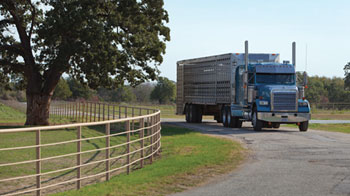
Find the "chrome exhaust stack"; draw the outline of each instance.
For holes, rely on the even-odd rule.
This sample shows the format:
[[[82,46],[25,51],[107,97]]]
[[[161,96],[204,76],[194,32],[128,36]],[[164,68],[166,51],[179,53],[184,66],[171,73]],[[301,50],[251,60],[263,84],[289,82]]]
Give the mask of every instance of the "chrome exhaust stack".
[[[293,63],[295,70],[296,68],[296,42],[293,42],[292,45],[292,65]]]
[[[248,66],[249,60],[248,45],[248,41],[245,41],[245,71],[243,76],[244,97],[245,103],[249,102],[248,101]]]

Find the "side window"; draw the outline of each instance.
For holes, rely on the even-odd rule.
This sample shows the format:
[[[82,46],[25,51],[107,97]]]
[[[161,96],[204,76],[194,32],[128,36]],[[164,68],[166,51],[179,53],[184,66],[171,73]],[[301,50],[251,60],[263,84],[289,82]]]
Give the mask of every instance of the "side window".
[[[254,73],[248,73],[248,84],[254,84],[255,82],[255,80]]]

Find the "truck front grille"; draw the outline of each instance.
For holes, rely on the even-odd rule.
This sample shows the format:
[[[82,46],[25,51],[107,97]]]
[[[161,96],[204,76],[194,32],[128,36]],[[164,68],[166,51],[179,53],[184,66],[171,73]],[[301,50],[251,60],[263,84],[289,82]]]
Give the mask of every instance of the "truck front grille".
[[[273,105],[272,111],[296,111],[297,109],[297,95],[296,91],[290,91],[286,92],[273,92],[272,95],[272,107]]]

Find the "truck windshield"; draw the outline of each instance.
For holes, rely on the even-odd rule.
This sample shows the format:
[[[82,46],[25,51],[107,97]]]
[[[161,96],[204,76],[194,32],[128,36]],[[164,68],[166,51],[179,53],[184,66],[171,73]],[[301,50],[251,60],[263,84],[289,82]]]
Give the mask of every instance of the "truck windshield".
[[[295,84],[295,75],[293,74],[275,74],[261,73],[257,73],[256,76],[256,83],[265,84]]]

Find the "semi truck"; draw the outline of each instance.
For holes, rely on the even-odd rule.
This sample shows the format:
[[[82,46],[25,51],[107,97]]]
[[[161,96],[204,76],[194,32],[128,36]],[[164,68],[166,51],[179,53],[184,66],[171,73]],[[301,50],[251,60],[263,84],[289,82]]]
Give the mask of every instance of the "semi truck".
[[[248,41],[245,41],[245,53],[231,53],[177,61],[177,83],[176,114],[181,115],[185,114],[186,122],[191,123],[202,123],[202,115],[212,115],[217,122],[222,124],[226,127],[241,128],[244,121],[250,121],[255,131],[259,131],[263,128],[279,128],[281,124],[297,124],[300,131],[307,131],[310,118],[311,118],[309,102],[305,99],[304,92],[306,85],[306,75],[304,71],[304,83],[298,86],[295,70],[296,64],[296,43],[292,42],[292,64],[288,61],[284,61],[280,64],[280,54],[276,53],[248,53]]]

